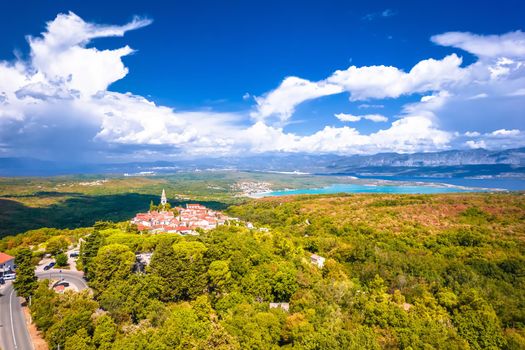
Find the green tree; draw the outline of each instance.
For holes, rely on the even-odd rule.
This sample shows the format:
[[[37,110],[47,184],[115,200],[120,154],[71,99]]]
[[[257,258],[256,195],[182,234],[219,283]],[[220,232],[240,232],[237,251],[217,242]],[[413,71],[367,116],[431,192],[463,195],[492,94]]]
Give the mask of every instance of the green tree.
[[[294,313],[286,318],[285,325],[282,332],[282,337],[285,342],[295,344],[300,343],[307,337],[314,332],[314,327],[305,316],[304,314],[300,313]]]
[[[95,231],[86,237],[84,241],[81,245],[80,254],[80,260],[82,264],[85,273],[88,278],[91,278],[90,269],[89,269],[91,261],[98,253],[99,248],[104,244],[104,238],[99,232],[95,230]]]
[[[136,259],[134,255],[127,246],[120,244],[111,244],[100,248],[100,249],[96,257],[92,259],[90,270],[92,275],[91,284],[96,291],[100,293],[113,281],[121,281],[127,278],[132,273],[132,269]]]
[[[32,297],[31,314],[34,322],[39,330],[46,332],[54,323],[55,307],[57,295],[53,290],[49,288],[49,280],[38,281],[38,287]]]
[[[91,273],[92,275],[91,284],[98,293],[104,291],[111,282],[124,280],[131,274],[135,260],[135,255],[130,251],[128,247],[122,244],[109,244],[109,245],[102,247],[95,258],[94,257],[91,263]]]
[[[272,289],[272,293],[274,297],[274,300],[280,302],[285,301],[289,301],[294,292],[297,290],[298,286],[296,278],[296,271],[292,268],[285,265],[279,267],[279,271],[275,275],[273,279]]]
[[[65,293],[57,296],[55,307],[55,313],[53,325],[45,332],[45,337],[51,349],[55,349],[60,345],[61,348],[65,346],[66,339],[76,334],[78,330],[85,329],[88,334],[92,334],[94,328],[92,318],[93,313],[99,306],[97,302],[93,300],[90,292],[86,291],[75,293]]]
[[[101,294],[99,300],[102,307],[109,312],[112,317],[118,322],[130,322],[136,323],[148,317],[153,324],[159,317],[163,317],[161,312],[164,305],[159,301],[162,289],[162,279],[154,274],[150,274],[142,275],[134,274],[124,281],[119,280],[112,282],[108,288]]]
[[[65,346],[65,350],[93,350],[96,348],[92,344],[91,339],[85,329],[81,327],[74,335],[70,336],[66,339]]]
[[[174,300],[176,291],[174,288],[177,282],[176,278],[177,272],[175,271],[176,257],[171,241],[167,240],[161,240],[158,244],[153,254],[149,268],[153,274],[161,278],[162,281],[161,286],[162,288],[161,297],[163,301]]]
[[[151,272],[162,278],[163,291],[162,296],[163,300],[190,300],[201,294],[205,291],[207,284],[207,266],[204,257],[206,250],[206,246],[199,242],[181,242],[170,246],[167,240],[163,240],[158,245],[152,257],[150,268]]]
[[[67,255],[63,253],[59,253],[55,258],[57,266],[62,267],[67,266],[68,264],[68,259]]]
[[[498,349],[503,348],[506,343],[502,331],[500,321],[492,307],[474,290],[468,290],[461,297],[460,305],[458,309],[454,310],[453,320],[454,324],[458,330],[459,335],[468,341],[470,345],[473,349]]]
[[[156,206],[155,207],[153,200],[150,201],[149,211],[155,211],[159,208]]]
[[[35,267],[32,261],[32,253],[30,249],[26,248],[21,248],[18,252],[15,257],[15,262],[17,265],[16,274],[16,278],[14,282],[14,287],[19,295],[27,299],[33,294],[37,287],[37,278],[35,274]]]
[[[204,350],[236,350],[241,349],[239,342],[231,335],[218,323],[212,323],[212,331],[209,336],[207,340],[202,344],[200,348]]]
[[[60,253],[68,249],[69,241],[63,236],[57,236],[49,239],[46,245],[46,252],[51,254],[55,256]]]
[[[193,299],[205,292],[207,284],[207,265],[204,256],[207,249],[203,243],[197,242],[190,242],[185,241],[174,244],[173,247],[175,253],[176,289],[177,298],[184,300]]]
[[[281,334],[282,325],[285,313],[280,310],[271,310],[277,312],[258,312],[253,306],[246,303],[242,303],[235,306],[230,309],[230,313],[225,320],[225,326],[228,331],[238,339],[243,349],[277,349]]]
[[[117,329],[116,325],[111,317],[107,315],[103,315],[96,319],[95,324],[95,330],[93,336],[93,341],[97,349],[107,350],[111,349],[113,341],[115,340]]]
[[[227,291],[230,284],[231,284],[232,280],[228,262],[226,261],[218,260],[211,263],[208,270],[209,284],[210,291],[221,294]]]

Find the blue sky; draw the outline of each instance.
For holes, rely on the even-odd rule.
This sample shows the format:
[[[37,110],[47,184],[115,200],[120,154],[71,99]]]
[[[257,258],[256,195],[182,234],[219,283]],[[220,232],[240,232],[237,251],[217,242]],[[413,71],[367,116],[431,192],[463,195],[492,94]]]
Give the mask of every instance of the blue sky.
[[[68,1],[7,2],[0,13],[0,62],[4,67],[0,74],[13,77],[0,82],[0,109],[0,156],[34,156],[40,158],[78,157],[84,159],[153,159],[260,152],[358,153],[435,151],[454,148],[503,148],[524,146],[525,51],[525,5],[522,1],[478,2],[439,2],[259,1],[131,1]],[[47,33],[65,41],[58,46],[40,34]],[[121,26],[117,33],[102,32],[110,26]],[[73,23],[79,31],[64,40]],[[420,63],[426,67],[410,75],[411,69]],[[135,51],[123,53],[117,50],[127,45]],[[85,67],[94,71],[80,80]],[[100,32],[85,36],[92,28]]]

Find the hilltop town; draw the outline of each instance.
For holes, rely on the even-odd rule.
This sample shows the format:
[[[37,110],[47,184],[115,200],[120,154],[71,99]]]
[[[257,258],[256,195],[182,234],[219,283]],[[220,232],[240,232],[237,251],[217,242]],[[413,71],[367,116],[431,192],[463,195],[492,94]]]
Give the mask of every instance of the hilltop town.
[[[150,210],[146,213],[137,213],[135,217],[130,222],[136,225],[139,231],[148,231],[154,233],[176,233],[193,235],[198,234],[196,229],[208,230],[224,224],[228,221],[238,221],[238,219],[229,217],[220,212],[208,208],[200,204],[188,204],[184,207],[179,207],[171,208],[167,200],[165,190],[163,189],[159,206],[150,205]]]

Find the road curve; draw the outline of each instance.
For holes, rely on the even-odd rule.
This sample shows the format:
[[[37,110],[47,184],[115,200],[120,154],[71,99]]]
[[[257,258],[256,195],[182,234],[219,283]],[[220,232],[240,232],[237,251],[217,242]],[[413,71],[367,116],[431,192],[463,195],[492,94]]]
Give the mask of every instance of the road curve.
[[[5,350],[28,350],[33,349],[33,345],[27,329],[21,304],[11,281],[7,281],[6,285],[2,286],[0,290],[0,349]],[[58,279],[62,278],[66,281],[73,285],[80,291],[89,288],[83,278],[83,272],[66,270],[61,271],[54,269],[46,272],[37,271],[36,274],[39,280],[48,279]]]
[[[33,345],[27,329],[21,303],[10,280],[1,288],[0,305],[0,347],[4,350],[26,350],[33,349]]]
[[[43,272],[35,272],[39,280],[46,279],[62,279],[68,282],[73,285],[80,291],[88,288],[86,282],[83,278],[83,272],[67,270],[62,270],[62,271],[55,269],[50,270]]]

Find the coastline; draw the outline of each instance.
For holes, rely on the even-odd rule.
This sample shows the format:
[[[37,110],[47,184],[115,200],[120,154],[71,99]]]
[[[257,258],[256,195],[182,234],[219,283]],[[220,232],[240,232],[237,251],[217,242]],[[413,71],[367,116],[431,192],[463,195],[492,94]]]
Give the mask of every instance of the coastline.
[[[305,195],[345,193],[365,193],[418,194],[450,193],[467,192],[508,192],[508,190],[500,188],[492,188],[463,186],[438,182],[404,181],[395,181],[380,179],[368,181],[364,179],[359,179],[355,178],[350,180],[361,180],[359,181],[350,181],[347,183],[336,183],[321,187],[309,188],[288,188],[269,191],[264,191],[253,193],[244,193],[245,197],[256,199],[268,197],[291,195]],[[432,191],[432,189],[441,189],[444,191]]]

